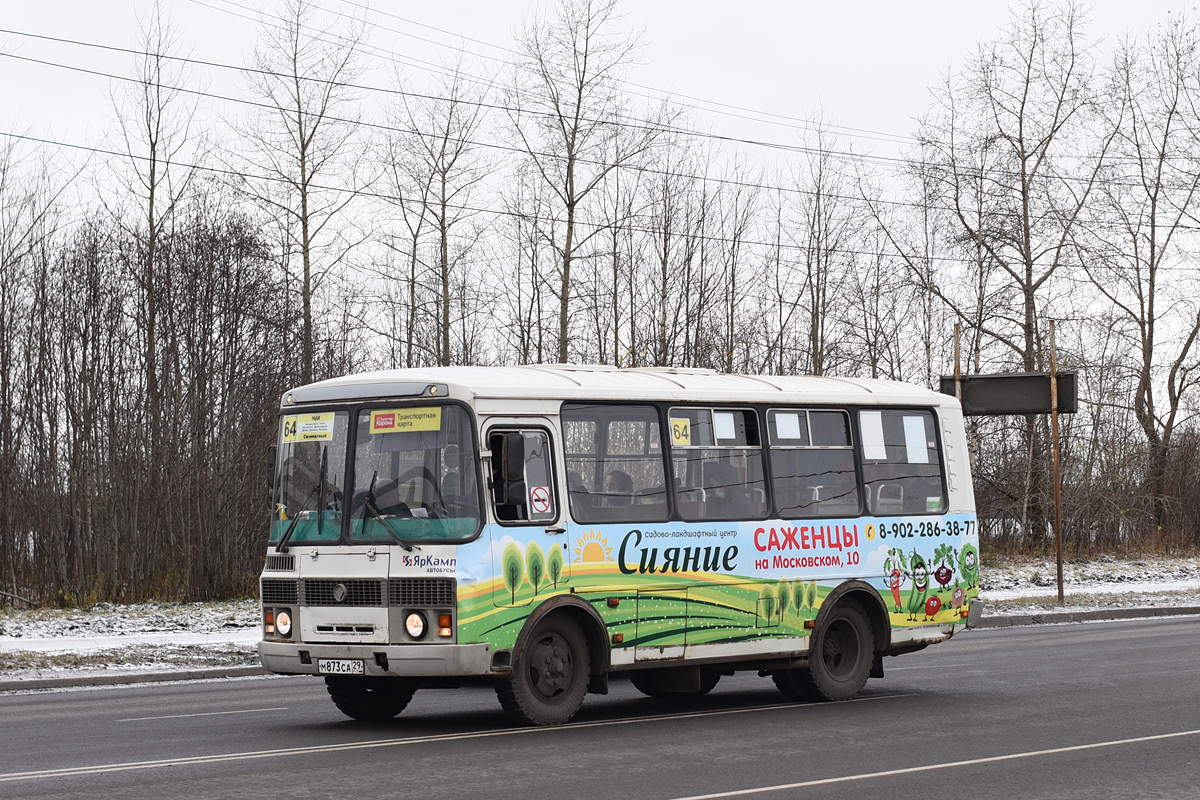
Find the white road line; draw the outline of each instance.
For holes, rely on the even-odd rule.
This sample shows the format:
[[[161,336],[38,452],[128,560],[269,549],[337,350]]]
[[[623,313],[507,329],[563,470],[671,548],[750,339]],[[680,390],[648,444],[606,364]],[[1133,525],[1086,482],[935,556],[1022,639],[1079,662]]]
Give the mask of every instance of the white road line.
[[[129,722],[155,720],[170,719],[176,719],[222,715],[241,714],[287,710],[287,707],[270,707],[272,708],[244,709],[225,711],[170,715],[141,717],[142,718],[126,718],[117,720],[117,722]]]
[[[176,758],[8,773],[0,773],[0,783],[99,774],[180,766],[216,763],[404,746],[408,745],[528,735],[687,719],[726,716],[828,705],[824,703],[784,703],[778,704],[699,712],[686,712],[572,724],[547,728],[515,728],[492,731],[478,731],[454,734],[376,740],[201,756],[182,756]],[[860,697],[847,703],[858,703],[911,697],[916,695],[905,693]]]
[[[896,671],[915,670],[929,670],[955,668],[973,666],[980,666],[976,663],[955,663],[949,664],[938,663],[931,664],[896,667],[887,667],[884,673],[889,674]]]
[[[757,787],[698,795],[675,797],[670,800],[715,800],[719,798],[739,797],[804,788],[898,776],[954,768],[1075,752],[1184,737],[1200,735],[1200,729],[1154,735],[1002,755],[868,773]]]

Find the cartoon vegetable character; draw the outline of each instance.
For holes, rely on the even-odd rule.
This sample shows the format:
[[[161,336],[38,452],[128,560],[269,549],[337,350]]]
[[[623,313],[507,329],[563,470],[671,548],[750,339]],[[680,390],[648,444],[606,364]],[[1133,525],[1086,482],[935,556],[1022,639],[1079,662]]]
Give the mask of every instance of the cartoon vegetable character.
[[[886,575],[886,580],[893,596],[896,613],[901,612],[900,588],[903,576],[907,574],[908,568],[907,562],[902,550],[895,548],[889,549],[884,564],[884,568]]]
[[[956,581],[952,596],[951,603],[952,607],[956,609],[960,608],[963,604],[965,599],[965,591]]]
[[[939,565],[935,571],[934,576],[940,586],[938,592],[945,591],[953,577],[954,551],[951,545],[947,543],[941,545],[934,551],[933,562]]]
[[[916,621],[916,617],[924,608],[929,586],[927,562],[914,549],[910,556],[912,583],[908,600],[907,609],[910,621]]]
[[[968,590],[978,585],[979,581],[978,566],[978,552],[975,546],[971,544],[968,544],[963,547],[959,557],[960,574],[967,585]]]
[[[941,602],[936,593],[928,598],[924,610],[926,621],[935,617],[941,609]]]

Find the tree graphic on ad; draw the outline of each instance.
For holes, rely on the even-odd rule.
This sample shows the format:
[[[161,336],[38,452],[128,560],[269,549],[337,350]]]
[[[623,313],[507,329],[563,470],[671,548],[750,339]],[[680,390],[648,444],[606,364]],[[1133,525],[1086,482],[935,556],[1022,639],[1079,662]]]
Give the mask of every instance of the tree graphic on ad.
[[[510,543],[504,547],[502,555],[503,578],[506,587],[510,592],[513,604],[515,605],[515,594],[523,578],[524,560],[520,550],[515,543]]]
[[[536,598],[546,574],[546,559],[543,551],[537,543],[532,541],[527,545],[526,557],[528,580],[533,589]]]
[[[561,580],[564,563],[562,554],[559,548],[556,547],[549,550],[546,560],[546,572],[553,585],[553,588],[557,589],[557,583]]]

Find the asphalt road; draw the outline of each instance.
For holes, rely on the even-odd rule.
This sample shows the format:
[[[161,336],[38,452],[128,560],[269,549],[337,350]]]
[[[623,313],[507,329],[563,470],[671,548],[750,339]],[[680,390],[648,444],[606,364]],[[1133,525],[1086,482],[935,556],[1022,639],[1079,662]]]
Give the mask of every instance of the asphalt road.
[[[784,704],[769,680],[749,674],[724,679],[709,697],[681,704],[645,699],[626,681],[615,682],[608,697],[590,696],[574,723],[558,729],[513,728],[488,688],[419,692],[409,709],[388,724],[364,725],[341,717],[316,679],[278,678],[0,695],[0,798],[78,797],[195,798],[558,798],[679,800],[700,797],[800,798],[1200,798],[1200,618],[1165,619],[972,631],[936,648],[886,661],[887,678],[871,681],[860,699],[844,704]]]

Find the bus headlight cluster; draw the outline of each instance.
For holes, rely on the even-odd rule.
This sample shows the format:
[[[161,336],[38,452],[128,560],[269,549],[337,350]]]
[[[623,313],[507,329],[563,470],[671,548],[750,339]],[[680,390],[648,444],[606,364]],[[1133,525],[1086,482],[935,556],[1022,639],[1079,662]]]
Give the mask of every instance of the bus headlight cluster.
[[[425,617],[421,612],[409,612],[405,619],[405,628],[409,636],[414,639],[420,639],[425,635],[427,624]]]
[[[289,638],[292,631],[292,622],[290,610],[285,608],[278,609],[266,608],[263,614],[263,622],[264,632],[268,635],[275,635],[284,638]]]

